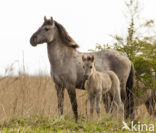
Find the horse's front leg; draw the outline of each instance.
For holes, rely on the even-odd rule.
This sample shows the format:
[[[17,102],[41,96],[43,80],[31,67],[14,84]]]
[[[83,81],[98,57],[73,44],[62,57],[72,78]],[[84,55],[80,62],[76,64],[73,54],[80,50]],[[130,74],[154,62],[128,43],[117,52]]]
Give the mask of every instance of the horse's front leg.
[[[57,95],[58,103],[58,112],[59,116],[62,116],[63,115],[63,111],[64,99],[64,88],[58,85],[54,85],[56,86]]]
[[[102,93],[100,91],[97,95],[96,93],[96,111],[98,116],[98,120],[101,120],[101,105]]]
[[[87,106],[89,97],[88,95],[85,101],[85,108],[87,121],[88,121],[88,115]]]
[[[93,119],[94,106],[95,98],[95,96],[90,96],[92,95],[89,96],[90,102],[90,111],[91,119]]]
[[[72,107],[73,113],[74,111],[75,120],[77,123],[78,117],[77,105],[76,92],[75,86],[74,86],[71,85],[67,87],[68,94],[70,98],[70,100]]]

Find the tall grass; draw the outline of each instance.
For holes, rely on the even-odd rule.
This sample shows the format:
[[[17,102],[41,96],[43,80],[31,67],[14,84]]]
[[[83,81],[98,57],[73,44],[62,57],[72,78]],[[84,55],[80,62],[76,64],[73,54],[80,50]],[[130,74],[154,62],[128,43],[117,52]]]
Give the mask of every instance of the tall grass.
[[[104,105],[102,108],[102,120],[98,125],[93,119],[93,123],[86,122],[85,113],[85,103],[86,95],[85,91],[76,89],[78,105],[79,121],[78,126],[74,124],[73,114],[70,102],[69,97],[65,89],[64,111],[65,119],[61,121],[58,119],[57,100],[56,92],[54,83],[49,76],[32,76],[25,74],[20,74],[17,76],[12,76],[0,77],[0,130],[4,132],[10,132],[10,130],[18,130],[19,127],[22,130],[28,130],[25,127],[29,129],[28,132],[34,132],[34,129],[36,133],[41,128],[48,130],[58,130],[60,128],[66,132],[66,129],[78,131],[82,129],[83,132],[110,130],[116,131],[116,130],[120,131],[123,123],[120,123],[107,114],[105,112]],[[139,119],[147,118],[148,116],[145,106],[141,106],[139,110],[140,117]],[[98,118],[94,110],[94,119]],[[34,118],[34,116],[41,116],[45,118]],[[154,121],[150,119],[150,121]],[[33,127],[33,129],[30,128]],[[48,129],[47,128],[48,125]]]
[[[18,116],[23,117],[30,117],[33,115],[41,114],[47,116],[52,116],[54,117],[58,115],[57,112],[57,98],[56,93],[55,86],[53,82],[50,77],[46,76],[30,76],[25,74],[21,74],[16,77],[1,77],[0,80],[0,121],[9,120],[10,118]],[[86,95],[82,95],[86,92],[85,91],[76,89],[77,91],[78,111],[80,115],[85,115],[85,108],[84,102],[85,104]],[[64,111],[64,115],[71,115],[72,111],[70,102],[69,97],[65,89]],[[147,115],[146,109],[142,105],[142,109],[140,109],[141,114]],[[105,112],[103,106],[102,111],[103,112]]]
[[[8,120],[10,119],[18,116],[26,118],[39,114],[40,115],[56,117],[58,116],[57,112],[57,98],[56,93],[55,86],[50,77],[46,76],[30,76],[25,74],[14,77],[6,77],[0,78],[0,121]],[[77,90],[78,108],[78,110],[80,115],[85,113],[84,104],[86,96],[84,94],[83,96],[84,92],[83,90]],[[68,94],[67,93],[65,89],[64,111],[65,116],[66,115],[70,115],[72,114],[72,110]]]

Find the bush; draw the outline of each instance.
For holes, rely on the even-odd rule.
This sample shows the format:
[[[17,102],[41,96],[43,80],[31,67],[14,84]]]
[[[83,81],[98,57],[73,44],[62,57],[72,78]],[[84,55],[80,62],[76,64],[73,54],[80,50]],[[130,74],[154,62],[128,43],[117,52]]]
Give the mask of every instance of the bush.
[[[155,38],[151,35],[140,34],[139,30],[142,31],[145,29],[149,31],[154,29],[154,21],[152,20],[145,21],[145,23],[140,26],[136,27],[138,21],[137,20],[137,16],[139,11],[138,0],[129,0],[128,2],[126,1],[125,5],[126,5],[129,12],[130,20],[129,26],[127,30],[127,36],[124,38],[120,36],[116,35],[114,35],[112,36],[115,41],[112,47],[108,44],[100,45],[99,43],[96,47],[95,50],[110,49],[112,48],[117,50],[126,54],[131,61],[133,62],[136,72],[136,81],[135,94],[138,96],[142,94],[142,92],[146,91],[148,89],[153,89],[153,91],[156,87],[156,38]],[[144,86],[143,89],[139,84],[140,81]]]

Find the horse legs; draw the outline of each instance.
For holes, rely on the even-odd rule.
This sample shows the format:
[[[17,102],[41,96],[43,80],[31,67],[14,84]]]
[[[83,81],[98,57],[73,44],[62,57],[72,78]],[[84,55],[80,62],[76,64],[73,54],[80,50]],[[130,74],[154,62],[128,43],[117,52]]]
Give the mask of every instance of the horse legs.
[[[106,114],[107,113],[111,112],[110,111],[112,99],[112,97],[108,92],[102,95],[103,104],[105,105]]]
[[[68,89],[67,87],[68,94],[70,98],[70,100],[72,107],[73,113],[74,111],[75,120],[77,123],[78,117],[77,105],[76,92],[75,87],[69,87]]]
[[[88,95],[85,102],[85,107],[87,120],[88,122],[88,116],[87,105],[89,97]]]
[[[103,102],[105,105],[105,107],[106,113],[110,113],[108,112],[112,113],[113,109],[114,110],[112,106],[113,105],[114,105],[113,99],[114,101],[115,99],[114,100],[115,95],[117,95],[116,93],[120,93],[121,94],[117,94],[119,95],[117,99],[118,99],[118,102],[120,98],[121,99],[120,102],[121,100],[122,106],[121,108],[124,106],[125,107],[127,107],[122,104],[125,103],[123,104],[126,104],[126,100],[125,100],[127,96],[126,93],[126,85],[122,82],[120,85],[121,89],[120,92],[117,91],[119,90],[115,89],[117,90],[112,90],[112,92],[108,92],[102,95],[104,96],[101,98],[103,98]],[[123,109],[121,109],[121,110],[125,110]],[[115,91],[116,91],[118,92],[114,92]],[[125,109],[126,112],[126,108]],[[123,103],[122,102],[123,100]]]
[[[58,102],[58,110],[59,116],[63,115],[63,109],[64,95],[64,88],[60,86],[56,85],[57,96]]]
[[[95,96],[89,96],[90,102],[90,113],[92,119],[93,117],[94,108]]]
[[[126,82],[124,80],[123,83],[122,81],[120,85],[121,89],[121,94],[120,92],[122,101],[124,104],[124,114],[126,119],[129,117],[133,118],[133,117],[134,113],[133,115],[134,110],[133,107],[134,103],[133,102],[132,95],[133,95],[131,91],[130,94],[127,94],[126,86]]]
[[[121,88],[120,92],[122,101],[125,101],[127,96],[126,89],[126,82],[122,81],[121,83],[120,81],[120,88]]]
[[[154,113],[155,103],[153,98],[150,98],[149,100],[145,102],[146,108],[148,112],[148,113],[151,115],[149,116],[154,115]]]
[[[117,111],[118,113],[116,114],[119,114],[121,119],[124,119],[124,106],[121,99],[119,89],[117,88],[113,88],[114,91],[112,91],[113,98],[113,102],[114,104],[113,105],[117,107]]]
[[[96,110],[98,117],[99,121],[101,118],[101,104],[100,106],[102,96],[101,93],[97,93],[99,94],[96,94]]]
[[[123,81],[123,83],[122,81],[120,85],[121,89],[121,94],[120,92],[122,101],[124,104],[124,114],[125,118],[128,118],[129,116],[133,111],[132,112],[133,108],[129,106],[132,104],[130,97],[129,99],[130,96],[127,96],[126,87],[126,82]]]

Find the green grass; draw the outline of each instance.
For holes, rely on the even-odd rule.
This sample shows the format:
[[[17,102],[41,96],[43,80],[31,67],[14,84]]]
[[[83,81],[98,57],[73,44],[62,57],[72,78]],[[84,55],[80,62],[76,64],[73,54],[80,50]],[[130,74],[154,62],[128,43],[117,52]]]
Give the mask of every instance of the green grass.
[[[76,132],[83,133],[99,133],[97,132],[104,133],[119,133],[126,132],[128,133],[128,131],[124,131],[121,130],[122,126],[123,126],[122,122],[117,121],[117,120],[111,118],[106,118],[99,121],[94,120],[87,122],[85,118],[82,116],[81,115],[77,123],[75,123],[73,118],[67,116],[66,115],[64,119],[53,118],[40,116],[35,116],[28,119],[16,118],[8,121],[2,122],[0,124],[0,133],[49,133],[53,132],[60,133],[71,133],[69,132],[78,133]],[[150,120],[145,119],[147,120],[140,120],[141,122],[148,123],[152,122],[155,126],[154,120]],[[132,132],[132,131],[129,131],[129,132],[133,133]],[[130,123],[130,120],[129,122],[126,123]]]

